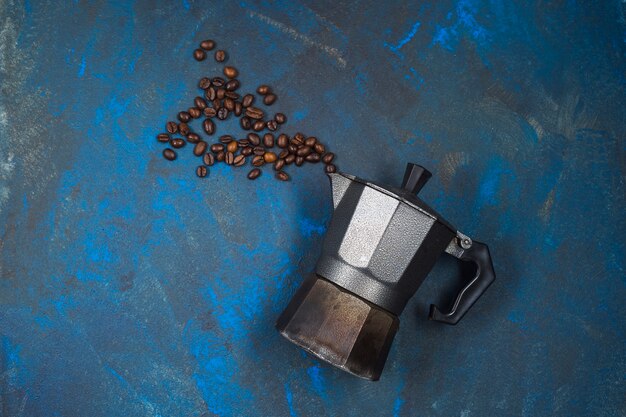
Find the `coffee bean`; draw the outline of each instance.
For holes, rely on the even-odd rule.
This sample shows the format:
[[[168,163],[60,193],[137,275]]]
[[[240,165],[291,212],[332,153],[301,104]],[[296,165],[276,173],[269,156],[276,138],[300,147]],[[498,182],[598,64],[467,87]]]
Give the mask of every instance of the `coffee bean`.
[[[289,143],[289,139],[287,135],[285,134],[280,134],[277,139],[277,145],[281,148],[285,148],[287,147]]]
[[[176,149],[181,148],[185,145],[186,142],[183,139],[179,138],[172,138],[170,141],[170,145],[174,148]]]
[[[283,168],[285,164],[285,160],[283,159],[278,159],[274,164],[274,170],[279,171]]]
[[[325,146],[321,143],[319,142],[315,144],[314,147],[315,152],[321,155],[322,154],[324,154],[325,150]]]
[[[235,139],[230,135],[223,135],[219,137],[219,142],[225,144],[227,144],[231,142],[231,141]]]
[[[329,164],[325,166],[325,172],[328,173],[335,173],[336,171],[336,166],[332,164]]]
[[[205,40],[200,43],[200,47],[205,50],[208,51],[212,50],[215,46],[215,42],[212,40]]]
[[[265,149],[261,146],[255,146],[253,149],[254,154],[257,155],[263,155],[265,153]]]
[[[178,128],[179,131],[181,135],[186,136],[189,134],[190,130],[188,124],[183,122],[184,123],[179,123]]]
[[[297,132],[291,140],[291,143],[297,146],[299,146],[303,144],[304,142],[304,138],[302,134]]]
[[[216,98],[220,100],[224,99],[226,91],[225,88],[218,88],[216,91]]]
[[[199,135],[195,133],[189,133],[187,136],[187,141],[190,143],[194,143],[194,144],[198,143],[201,139]]]
[[[257,120],[253,125],[253,130],[258,132],[263,130],[265,126],[265,123],[261,120]]]
[[[214,143],[216,144],[212,144],[210,147],[211,152],[216,153],[218,153],[224,150],[224,145],[219,143]]]
[[[320,162],[321,158],[321,156],[317,153],[311,153],[305,157],[305,159],[307,162],[316,163]]]
[[[265,96],[263,99],[263,103],[266,105],[271,105],[276,101],[277,97],[275,94],[270,93],[266,95]]]
[[[271,90],[269,86],[265,85],[261,85],[257,88],[256,92],[262,95],[266,95],[266,94],[270,93]]]
[[[206,118],[203,122],[203,128],[205,132],[209,135],[212,135],[215,131],[215,124],[210,118]]]
[[[227,165],[232,165],[234,161],[234,155],[232,152],[228,151],[227,151],[225,155],[225,157],[224,161],[225,161]]]
[[[194,101],[195,107],[199,108],[201,110],[205,110],[203,109],[207,108],[207,104],[205,100],[201,97],[197,96],[199,97],[195,97]]]
[[[322,160],[326,165],[331,164],[335,156],[332,152],[330,152],[323,155]]]
[[[265,161],[263,157],[264,156],[256,155],[258,156],[254,156],[252,160],[252,165],[256,167],[258,167],[264,165]]]
[[[235,79],[232,79],[225,84],[225,88],[228,92],[232,92],[238,89],[240,85],[239,81]]]
[[[225,93],[225,97],[235,100],[239,99],[239,94],[236,93],[232,91],[228,91],[228,89]]]
[[[280,160],[281,159],[285,159],[289,154],[290,153],[286,150],[284,150],[280,152],[278,156]]]
[[[224,86],[226,81],[223,78],[219,77],[214,77],[211,81],[211,82],[214,87],[220,88]]]
[[[294,144],[293,143],[287,146],[289,147],[287,148],[289,153],[294,154],[297,152],[298,147]]]
[[[266,163],[272,163],[274,162],[278,159],[276,154],[273,152],[265,152],[263,156]]]
[[[212,101],[216,99],[217,96],[215,87],[214,89],[212,86],[205,90],[205,96],[208,100]]]
[[[235,101],[229,98],[225,98],[224,101],[224,108],[225,108],[230,111],[233,111],[235,107]]]
[[[274,136],[270,133],[266,133],[263,137],[263,144],[266,148],[270,148],[274,147]]]
[[[238,140],[239,147],[242,148],[248,146],[250,143],[248,139],[247,138],[243,138]]]
[[[254,133],[249,133],[247,136],[247,138],[251,145],[256,146],[260,145],[261,141],[261,140],[258,134]]]
[[[262,119],[264,115],[264,112],[260,109],[253,107],[248,107],[245,112],[246,116],[250,117],[252,119]]]
[[[313,137],[308,137],[305,141],[304,143],[305,145],[310,147],[314,147],[317,142],[317,138]]]
[[[218,111],[222,106],[221,100],[216,97],[212,102],[212,105],[215,110]]]
[[[261,170],[257,168],[254,168],[249,172],[247,176],[249,180],[254,180],[260,176],[261,174]]]
[[[252,105],[254,101],[254,96],[251,94],[247,94],[243,96],[242,103],[243,107],[247,108],[248,107]]]
[[[223,107],[219,109],[217,113],[217,118],[220,120],[224,120],[228,117],[229,113],[228,109],[227,109],[224,107]]]
[[[206,53],[201,49],[195,49],[193,53],[194,58],[198,61],[203,61],[206,57]]]
[[[239,167],[245,164],[246,160],[245,161],[245,156],[240,154],[241,155],[238,155],[234,158],[233,163],[234,166]]]
[[[187,122],[191,120],[191,116],[188,112],[184,111],[182,111],[178,113],[178,119],[182,122]]]
[[[203,112],[203,113],[207,118],[211,118],[216,116],[217,112],[216,111],[213,107],[206,107]]]
[[[203,157],[203,163],[208,166],[210,166],[214,165],[215,162],[215,158],[213,154],[211,153],[205,153],[205,155]]]
[[[286,122],[286,116],[282,113],[276,113],[274,119],[278,124],[282,124]]]
[[[225,66],[223,70],[224,75],[228,78],[231,79],[236,78],[238,75],[238,71],[235,67],[229,66]]]
[[[162,153],[165,159],[172,161],[176,159],[177,155],[175,151],[169,148],[166,148]]]
[[[211,87],[211,81],[208,77],[205,77],[201,78],[198,84],[199,88],[206,90]]]
[[[166,130],[170,133],[176,133],[178,130],[178,124],[175,122],[174,122],[171,121],[166,123]]]
[[[190,114],[192,118],[199,118],[202,114],[201,110],[200,109],[196,107],[193,107],[188,109],[188,113]]]
[[[243,107],[241,102],[237,101],[236,100],[235,105],[234,112],[235,116],[239,117],[242,113],[243,111]]]
[[[240,125],[243,130],[250,130],[251,126],[251,119],[245,116],[244,116],[240,118]]]
[[[203,141],[200,141],[194,145],[193,154],[196,156],[200,156],[204,154],[207,148],[207,143]]]
[[[266,126],[268,130],[273,131],[277,130],[278,126],[278,125],[275,120],[269,120],[268,122],[267,120]]]
[[[215,159],[216,157],[216,161],[220,162],[225,160],[225,152],[223,151],[221,151],[217,153]]]
[[[208,169],[203,165],[201,165],[196,168],[196,175],[201,178],[202,178],[206,177],[208,173]]]
[[[222,50],[218,50],[215,54],[215,60],[218,62],[223,62],[226,60],[227,56],[226,57],[226,52]]]
[[[247,146],[241,149],[241,154],[245,156],[248,156],[252,154],[253,153],[253,149],[251,147]]]
[[[238,147],[238,142],[235,140],[233,140],[229,142],[227,146],[227,151],[231,152],[233,153],[237,151]]]
[[[286,172],[282,171],[278,171],[276,174],[276,178],[281,181],[287,181],[289,180],[289,176]]]
[[[170,137],[167,133],[161,133],[157,135],[157,140],[160,142],[165,143],[169,141]]]
[[[304,157],[300,156],[296,156],[295,161],[295,165],[298,166],[299,166],[303,165],[304,161]]]
[[[297,156],[305,157],[311,153],[312,151],[311,147],[307,146],[301,146],[303,147],[299,147],[296,153]]]
[[[288,156],[284,158],[285,162],[287,165],[291,164],[295,161],[296,157],[294,154],[289,154]]]

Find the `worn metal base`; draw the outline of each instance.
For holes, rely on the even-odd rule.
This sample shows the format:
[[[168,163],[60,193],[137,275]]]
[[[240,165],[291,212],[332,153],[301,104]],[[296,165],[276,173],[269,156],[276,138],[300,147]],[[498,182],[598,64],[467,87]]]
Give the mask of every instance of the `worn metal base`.
[[[327,362],[357,376],[374,381],[379,379],[399,323],[397,316],[363,299],[313,273],[302,285],[278,320],[276,326],[282,335],[294,343]]]

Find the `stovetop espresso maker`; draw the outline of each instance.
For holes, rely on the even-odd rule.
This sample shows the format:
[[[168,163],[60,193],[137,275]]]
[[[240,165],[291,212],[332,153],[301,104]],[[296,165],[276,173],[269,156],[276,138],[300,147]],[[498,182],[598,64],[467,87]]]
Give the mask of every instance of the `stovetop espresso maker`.
[[[284,337],[327,362],[360,377],[371,380],[379,379],[399,323],[398,317],[432,268],[440,254],[445,252],[461,260],[476,263],[477,273],[458,294],[450,310],[445,313],[432,304],[429,319],[443,323],[456,324],[496,278],[488,247],[464,235],[418,198],[417,194],[432,174],[419,165],[408,163],[401,189],[379,185],[344,173],[330,174],[334,212],[314,274],[307,278],[277,321],[276,327]]]

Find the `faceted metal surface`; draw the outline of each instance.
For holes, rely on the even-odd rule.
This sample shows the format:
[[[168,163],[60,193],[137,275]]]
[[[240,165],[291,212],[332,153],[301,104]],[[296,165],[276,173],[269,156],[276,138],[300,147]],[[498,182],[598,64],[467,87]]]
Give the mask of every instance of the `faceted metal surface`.
[[[302,285],[275,325],[284,337],[327,362],[360,377],[370,380],[378,380],[383,368],[392,342],[400,322],[396,316],[362,299],[313,273]]]

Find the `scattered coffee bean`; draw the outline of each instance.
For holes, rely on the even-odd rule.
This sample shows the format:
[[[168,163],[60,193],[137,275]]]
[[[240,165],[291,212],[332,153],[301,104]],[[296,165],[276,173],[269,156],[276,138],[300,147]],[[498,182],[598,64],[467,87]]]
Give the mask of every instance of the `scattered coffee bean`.
[[[228,91],[228,89],[225,94],[225,97],[228,98],[235,100],[238,100],[240,95],[232,91]]]
[[[276,178],[281,181],[287,181],[289,180],[289,176],[286,172],[282,171],[278,171],[276,174]]]
[[[278,126],[277,122],[274,120],[269,120],[268,122],[267,120],[266,126],[268,130],[273,131],[277,130]]]
[[[186,143],[183,139],[179,138],[173,138],[170,140],[170,144],[173,148],[177,149],[182,148],[185,144]]]
[[[236,101],[235,103],[234,114],[238,117],[242,115],[243,109],[242,103],[238,101]]]
[[[226,91],[225,88],[218,88],[216,91],[216,98],[220,100],[224,99]]]
[[[295,161],[295,165],[298,166],[302,166],[304,162],[304,157],[300,156],[296,156]]]
[[[203,122],[203,128],[205,132],[209,135],[212,135],[215,131],[215,124],[210,118],[206,118]]]
[[[193,119],[198,118],[202,115],[202,111],[198,108],[197,107],[193,107],[188,109],[188,113],[190,114]]]
[[[252,160],[252,165],[256,167],[258,167],[264,165],[265,161],[263,157],[264,156],[256,155],[258,156],[254,156]]]
[[[325,172],[328,173],[335,173],[336,171],[336,166],[332,164],[329,164],[325,166]]]
[[[287,147],[289,153],[294,154],[297,152],[298,146],[296,146],[296,145],[292,143],[288,145],[288,149]]]
[[[218,50],[215,54],[215,60],[218,62],[223,62],[226,60],[227,56],[226,57],[226,52],[222,50]]]
[[[172,161],[176,159],[177,155],[175,151],[171,149],[167,148],[164,151],[163,149],[163,154],[164,158],[170,161]]]
[[[225,155],[225,159],[224,160],[227,165],[232,165],[234,161],[234,155],[232,152],[228,151],[227,151]]]
[[[256,155],[263,155],[265,153],[265,149],[261,146],[255,146],[253,149],[253,153]]]
[[[203,157],[203,163],[208,166],[210,166],[214,165],[215,162],[215,158],[213,154],[211,153],[205,153],[205,155]]]
[[[315,152],[321,155],[324,154],[325,150],[325,146],[321,143],[319,142],[315,144],[314,147]]]
[[[274,147],[274,136],[270,133],[268,133],[263,136],[263,144],[266,148],[270,148]]]
[[[194,100],[195,107],[199,108],[197,109],[204,110],[206,107],[207,109],[207,104],[205,100],[201,97],[196,97]]]
[[[258,94],[265,95],[269,93],[270,93],[271,90],[269,86],[265,85],[260,85],[256,90]]]
[[[281,148],[285,148],[287,147],[289,143],[289,139],[287,135],[285,134],[280,134],[277,139],[277,145]]]
[[[195,49],[193,53],[194,58],[198,61],[203,61],[206,57],[206,53],[201,49]]]
[[[247,156],[251,155],[253,153],[253,149],[251,147],[247,146],[243,148],[242,147],[241,153],[242,155]]]
[[[311,153],[312,151],[311,147],[304,145],[306,146],[299,147],[296,153],[297,156],[305,157]]]
[[[224,101],[224,108],[225,108],[229,111],[234,111],[235,105],[235,101],[229,98],[225,98]]]
[[[169,134],[165,133],[162,133],[157,135],[157,140],[160,142],[164,143],[168,142],[170,138]]]
[[[211,81],[208,77],[204,77],[200,79],[199,84],[198,84],[201,89],[206,90],[210,88],[211,86]]]
[[[278,159],[274,164],[274,170],[278,171],[282,170],[282,169],[285,165],[285,160],[283,159]]]
[[[250,144],[254,146],[256,146],[260,145],[261,141],[261,140],[258,134],[254,133],[249,133],[247,136],[247,138]]]
[[[223,107],[219,109],[217,113],[217,118],[220,120],[224,120],[228,117],[229,113],[228,109],[227,109],[224,107]]]
[[[305,160],[308,162],[316,163],[320,162],[321,158],[321,156],[317,153],[311,153],[305,157]]]
[[[200,156],[204,154],[207,148],[207,143],[203,141],[200,141],[194,145],[193,154],[196,156]]]
[[[261,170],[257,168],[254,168],[249,172],[247,176],[249,180],[254,180],[260,176],[261,174]]]
[[[223,78],[219,77],[214,77],[211,81],[211,82],[214,87],[220,88],[224,86],[226,81]]]
[[[231,79],[233,80],[229,80],[225,85],[225,89],[228,91],[226,92],[232,92],[238,89],[240,85],[239,81],[235,79]]]
[[[233,165],[238,167],[244,165],[246,161],[245,158],[245,156],[240,154],[235,157],[233,161]]]
[[[253,104],[254,100],[254,96],[251,94],[247,94],[243,96],[242,103],[243,107],[249,107]]]
[[[308,137],[304,142],[305,145],[310,147],[314,147],[317,142],[317,138],[313,137]]]
[[[235,139],[230,135],[223,135],[219,137],[219,142],[225,144],[227,144],[231,142],[231,141]]]
[[[210,100],[211,101],[215,100],[217,97],[216,89],[212,86],[207,89],[206,88],[205,95],[206,99]]]
[[[215,117],[217,112],[216,111],[213,107],[208,107],[204,109],[203,114],[208,118],[210,118]]]
[[[178,130],[178,124],[175,122],[174,122],[171,121],[166,123],[166,130],[170,133],[176,133]]]
[[[335,156],[332,152],[328,152],[330,153],[326,153],[322,158],[322,160],[326,165],[331,164]]]
[[[243,138],[238,140],[239,147],[242,148],[248,146],[250,143],[248,139],[247,138]]]
[[[184,111],[182,111],[178,113],[178,119],[182,122],[188,122],[191,120],[191,116],[188,112]]]
[[[271,105],[276,101],[277,97],[277,96],[271,93],[270,93],[266,95],[265,96],[263,99],[264,104],[267,105]]]
[[[302,134],[297,132],[291,140],[291,143],[297,146],[303,145],[304,143],[304,138]]]
[[[280,160],[281,159],[285,159],[289,154],[290,153],[286,150],[284,150],[280,152],[278,156]]]
[[[227,146],[227,151],[231,152],[233,153],[237,151],[238,147],[238,142],[235,140],[233,140],[229,142]]]
[[[222,106],[221,100],[216,97],[212,102],[212,105],[215,110],[218,111]]]
[[[224,145],[219,143],[214,143],[216,144],[212,144],[210,147],[211,152],[216,153],[218,153],[224,150]]]
[[[265,126],[265,123],[261,120],[257,120],[253,125],[253,130],[258,132],[263,130]]]
[[[229,66],[225,66],[223,70],[224,75],[228,78],[231,79],[236,78],[238,75],[238,71],[235,67]]]
[[[279,124],[284,124],[286,121],[286,116],[282,113],[276,113],[274,120]]]
[[[246,116],[247,116],[252,119],[262,119],[264,115],[264,112],[260,109],[253,107],[248,107],[245,112]]]
[[[181,135],[186,136],[190,133],[190,129],[188,125],[188,124],[183,122],[178,125],[178,129]]]
[[[266,163],[273,163],[278,159],[276,154],[273,152],[265,152],[263,155],[264,159]]]
[[[195,133],[189,133],[187,136],[187,141],[190,143],[196,144],[197,143],[201,140],[199,135]]]
[[[283,160],[285,160],[285,164],[289,165],[291,164],[295,161],[296,157],[294,154],[290,154]]]
[[[200,43],[200,47],[205,50],[208,51],[212,50],[215,46],[215,42],[212,40],[205,40]]]
[[[208,169],[203,165],[201,165],[196,168],[196,175],[201,178],[202,178],[206,177],[208,173]]]
[[[225,152],[223,151],[221,151],[217,153],[215,159],[216,157],[216,161],[220,162],[224,161],[225,157]]]
[[[243,130],[250,130],[251,126],[251,119],[245,116],[244,116],[240,118],[240,125]]]

